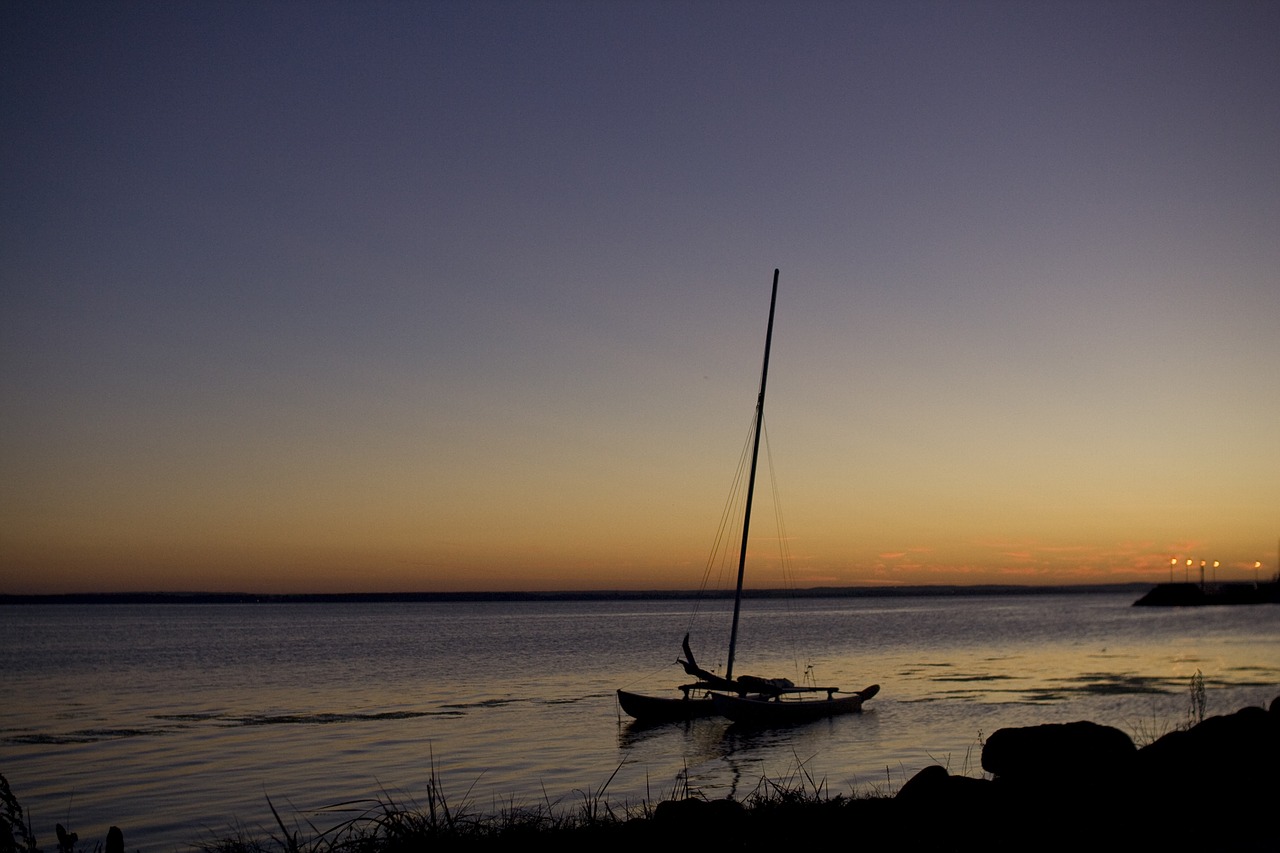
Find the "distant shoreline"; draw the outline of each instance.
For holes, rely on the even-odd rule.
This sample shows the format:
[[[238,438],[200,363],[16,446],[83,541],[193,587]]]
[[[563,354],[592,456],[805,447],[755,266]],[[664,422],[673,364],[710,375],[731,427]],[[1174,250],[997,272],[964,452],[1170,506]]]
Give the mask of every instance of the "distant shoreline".
[[[341,593],[301,593],[279,594],[193,592],[149,592],[26,594],[0,594],[0,605],[39,604],[243,604],[266,603],[391,603],[637,601],[712,599],[732,599],[732,591],[699,592],[690,590],[588,590],[584,591],[552,591]],[[798,590],[772,589],[743,590],[743,598],[756,599],[937,597],[1127,593],[1143,595],[1157,585],[1152,583],[1135,582],[1112,584],[1033,586],[1027,585],[923,585],[880,587],[816,587]]]

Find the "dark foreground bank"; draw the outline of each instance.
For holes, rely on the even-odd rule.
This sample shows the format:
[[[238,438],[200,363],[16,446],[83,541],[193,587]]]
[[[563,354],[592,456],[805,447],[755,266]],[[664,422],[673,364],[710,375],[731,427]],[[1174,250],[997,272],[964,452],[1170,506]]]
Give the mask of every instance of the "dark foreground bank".
[[[519,809],[483,817],[452,806],[433,786],[425,801],[407,809],[388,801],[334,808],[331,824],[277,817],[277,830],[262,837],[236,837],[191,845],[204,853],[402,853],[423,851],[536,849],[634,851],[674,849],[773,851],[809,843],[852,851],[865,847],[969,851],[1102,850],[1276,851],[1280,843],[1280,696],[1267,708],[1250,707],[1167,734],[1139,749],[1124,731],[1087,722],[1000,729],[983,745],[982,766],[992,778],[956,777],[939,765],[922,769],[893,796],[827,796],[823,785],[810,779],[765,782],[743,802],[687,797],[619,813],[601,797],[585,796],[576,810],[564,815],[547,808]],[[6,781],[0,775],[0,853],[38,853],[42,849]],[[81,839],[60,824],[55,830],[57,853],[133,853],[123,833],[114,826],[105,840]]]

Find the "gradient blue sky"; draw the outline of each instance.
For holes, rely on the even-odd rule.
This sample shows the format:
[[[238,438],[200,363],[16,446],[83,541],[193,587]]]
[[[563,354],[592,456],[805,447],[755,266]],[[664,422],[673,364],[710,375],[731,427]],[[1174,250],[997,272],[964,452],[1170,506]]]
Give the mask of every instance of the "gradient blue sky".
[[[7,3],[0,10],[4,130],[0,137],[0,591],[195,590],[295,591],[689,587],[697,583],[752,409],[773,268],[782,272],[767,419],[799,585],[1161,580],[1172,556],[1218,559],[1238,577],[1274,563],[1280,519],[1280,4],[1273,2],[515,3]],[[762,539],[751,580],[777,586],[771,547]]]

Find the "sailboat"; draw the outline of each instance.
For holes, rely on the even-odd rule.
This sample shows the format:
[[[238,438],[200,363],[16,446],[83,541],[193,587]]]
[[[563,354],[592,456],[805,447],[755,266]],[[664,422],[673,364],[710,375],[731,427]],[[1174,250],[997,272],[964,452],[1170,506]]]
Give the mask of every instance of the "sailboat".
[[[785,725],[861,711],[863,703],[878,693],[879,685],[872,685],[860,691],[845,693],[834,687],[797,686],[788,679],[733,676],[755,481],[762,426],[779,271],[774,272],[759,394],[756,403],[753,445],[746,497],[730,636],[725,673],[721,676],[700,667],[694,657],[686,633],[682,646],[684,657],[677,661],[695,681],[679,687],[680,697],[656,697],[618,689],[618,700],[623,711],[640,722],[665,722],[720,715],[740,723],[758,725]]]

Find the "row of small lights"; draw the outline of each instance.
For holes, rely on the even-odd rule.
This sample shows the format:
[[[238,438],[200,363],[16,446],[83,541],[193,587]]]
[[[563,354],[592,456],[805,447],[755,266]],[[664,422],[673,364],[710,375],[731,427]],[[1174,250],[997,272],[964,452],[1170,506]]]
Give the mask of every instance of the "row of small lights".
[[[1170,565],[1170,582],[1173,582],[1173,570],[1180,562],[1179,558],[1171,558]],[[1193,560],[1189,558],[1185,561],[1186,570],[1184,574],[1184,579],[1189,579],[1189,569],[1193,564]],[[1208,561],[1204,560],[1200,560],[1199,565],[1201,572],[1201,582],[1203,583],[1203,574]],[[1216,570],[1220,565],[1220,561],[1213,559],[1212,564],[1214,581],[1216,579]],[[1261,561],[1255,561],[1254,565],[1255,573],[1255,581],[1257,573],[1261,566]]]

